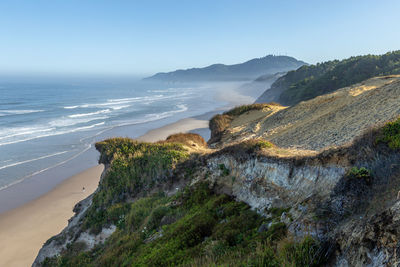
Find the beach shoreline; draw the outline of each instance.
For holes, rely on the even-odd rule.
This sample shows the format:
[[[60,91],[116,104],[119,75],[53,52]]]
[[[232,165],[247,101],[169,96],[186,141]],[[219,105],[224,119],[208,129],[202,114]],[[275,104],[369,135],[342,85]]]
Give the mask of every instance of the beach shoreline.
[[[64,180],[49,191],[30,201],[10,210],[0,213],[0,266],[31,266],[38,252],[44,243],[51,237],[61,232],[67,225],[69,220],[74,214],[72,210],[76,203],[86,198],[96,190],[103,169],[103,165],[97,165],[83,171]],[[208,120],[197,117],[185,118],[149,131],[137,138],[140,141],[152,142],[163,140],[170,135],[174,133],[187,132],[202,132],[207,134],[208,130]]]

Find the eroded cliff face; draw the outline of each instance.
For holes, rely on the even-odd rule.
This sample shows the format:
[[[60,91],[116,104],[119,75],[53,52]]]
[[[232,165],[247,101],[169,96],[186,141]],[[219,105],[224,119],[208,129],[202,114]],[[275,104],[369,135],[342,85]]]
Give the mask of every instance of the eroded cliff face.
[[[271,208],[284,208],[288,211],[282,215],[281,222],[285,223],[295,239],[310,235],[320,240],[325,245],[330,266],[397,266],[400,262],[400,233],[399,229],[400,209],[398,194],[400,187],[400,155],[398,151],[376,143],[378,133],[374,130],[365,134],[357,139],[349,146],[327,150],[320,153],[306,156],[291,155],[278,156],[270,152],[246,153],[231,153],[236,149],[227,149],[230,153],[216,152],[208,157],[199,179],[206,179],[219,191],[233,196],[238,200],[243,201],[268,218]],[[369,170],[371,177],[352,177],[350,170],[355,166]]]
[[[305,161],[296,163],[294,159],[285,159],[262,157],[253,157],[245,161],[241,162],[237,160],[232,156],[219,156],[209,159],[206,166],[205,171],[211,173],[206,179],[224,192],[228,192],[238,199],[247,203],[254,208],[261,211],[272,207],[281,206],[292,206],[303,201],[312,196],[321,199],[328,197],[331,191],[337,183],[340,178],[346,173],[346,166],[330,164],[325,164],[322,162]],[[229,174],[224,174],[225,169],[229,170]]]

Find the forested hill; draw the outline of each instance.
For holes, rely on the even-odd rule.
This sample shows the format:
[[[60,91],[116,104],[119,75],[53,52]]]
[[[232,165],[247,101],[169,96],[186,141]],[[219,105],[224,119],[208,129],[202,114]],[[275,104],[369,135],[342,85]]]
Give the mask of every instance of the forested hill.
[[[215,64],[202,68],[195,68],[183,70],[178,70],[166,73],[158,73],[144,80],[154,80],[178,82],[203,81],[233,81],[252,80],[262,75],[274,74],[278,72],[284,72],[297,69],[307,63],[288,56],[279,56],[269,55],[261,58],[256,58],[243,63],[231,65]]]
[[[337,60],[320,63],[313,65],[306,65],[296,70],[290,71],[284,76],[278,79],[271,87],[271,89],[265,91],[257,100],[258,103],[274,101],[284,105],[293,105],[305,100],[311,99],[317,96],[331,92],[337,89],[351,85],[375,76],[395,74],[400,74],[400,50],[380,55],[369,55],[352,57],[341,61]]]

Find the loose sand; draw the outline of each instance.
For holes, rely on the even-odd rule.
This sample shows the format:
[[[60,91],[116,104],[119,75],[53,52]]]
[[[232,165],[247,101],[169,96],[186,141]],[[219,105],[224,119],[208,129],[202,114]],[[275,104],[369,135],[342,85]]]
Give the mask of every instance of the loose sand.
[[[73,206],[78,202],[88,196],[96,190],[103,169],[103,165],[98,165],[65,180],[51,191],[32,201],[10,211],[0,214],[0,266],[15,267],[20,267],[31,266],[39,250],[42,246],[49,238],[59,233],[62,229],[66,227],[69,219],[73,216]],[[208,121],[191,118],[187,118],[179,121],[151,131],[138,138],[140,140],[150,142],[161,140],[174,133],[187,132],[195,129],[204,128],[208,128]],[[81,190],[85,186],[85,191]]]

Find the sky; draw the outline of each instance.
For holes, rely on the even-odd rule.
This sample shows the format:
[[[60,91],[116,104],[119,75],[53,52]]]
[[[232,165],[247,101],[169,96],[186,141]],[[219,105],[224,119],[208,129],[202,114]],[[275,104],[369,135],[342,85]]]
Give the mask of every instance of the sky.
[[[149,75],[156,72],[195,67],[202,67],[215,63],[234,64],[270,54],[291,56],[309,63],[313,63],[365,54],[379,54],[400,49],[400,0],[337,0],[333,1],[317,0],[280,1],[234,0],[203,0],[199,1],[183,0],[146,0],[140,1],[104,0],[46,0],[25,1],[13,0],[1,0],[0,5],[0,74],[32,74]]]

